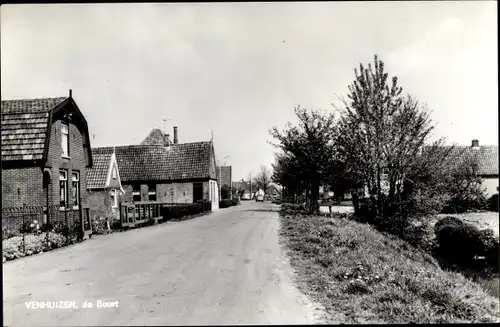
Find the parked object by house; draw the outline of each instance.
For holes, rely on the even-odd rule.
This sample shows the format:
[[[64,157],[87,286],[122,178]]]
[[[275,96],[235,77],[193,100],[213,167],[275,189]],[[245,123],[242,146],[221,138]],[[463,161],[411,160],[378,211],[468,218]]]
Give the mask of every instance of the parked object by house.
[[[102,217],[106,218],[119,219],[119,206],[120,198],[125,192],[122,188],[118,166],[114,149],[104,148],[92,148],[93,168],[87,169],[87,177],[88,201],[90,209],[90,213],[92,217]]]
[[[264,200],[265,193],[264,192],[262,189],[259,189],[256,193],[255,191],[254,198],[256,202],[263,202]]]
[[[210,201],[212,210],[217,210],[219,201],[214,150],[212,141],[185,143],[171,143],[167,135],[157,129],[154,134],[161,138],[149,144],[122,146],[118,146],[114,148],[121,183],[125,193],[120,199],[125,202],[137,202],[152,201],[168,203],[196,203],[203,200]],[[96,148],[97,151],[112,153],[113,147]]]
[[[2,207],[42,207],[44,211],[41,223],[54,222],[60,218],[73,224],[80,223],[84,229],[88,230],[84,225],[82,207],[87,201],[88,197],[86,175],[86,169],[91,168],[93,163],[87,122],[73,98],[70,90],[68,97],[14,100],[1,101],[2,179]],[[57,211],[46,210],[55,206],[59,207]]]

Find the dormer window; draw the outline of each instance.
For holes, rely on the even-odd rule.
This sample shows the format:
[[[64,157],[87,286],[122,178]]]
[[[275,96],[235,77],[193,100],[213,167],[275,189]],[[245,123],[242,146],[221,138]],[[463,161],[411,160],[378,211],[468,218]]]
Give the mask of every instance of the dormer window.
[[[113,167],[112,172],[112,178],[115,179],[117,178],[116,167]]]
[[[63,122],[61,125],[61,136],[62,156],[64,157],[69,157],[69,127],[67,123]]]

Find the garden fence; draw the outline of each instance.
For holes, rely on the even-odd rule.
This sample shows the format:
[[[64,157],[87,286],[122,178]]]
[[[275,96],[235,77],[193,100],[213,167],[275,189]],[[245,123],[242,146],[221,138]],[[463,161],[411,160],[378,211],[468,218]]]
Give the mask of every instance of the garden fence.
[[[29,250],[27,242],[43,240],[42,242],[50,242],[51,237],[58,235],[58,239],[63,241],[63,244],[57,244],[60,246],[76,242],[82,239],[85,232],[91,230],[89,213],[89,209],[80,207],[74,210],[61,210],[59,205],[41,206],[26,206],[16,207],[2,208],[2,241],[12,239],[19,243],[19,251],[24,254]]]

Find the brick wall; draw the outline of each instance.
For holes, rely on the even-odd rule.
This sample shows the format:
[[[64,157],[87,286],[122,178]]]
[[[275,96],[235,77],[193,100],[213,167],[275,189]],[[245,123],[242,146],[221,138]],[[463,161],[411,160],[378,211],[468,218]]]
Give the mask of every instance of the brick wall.
[[[43,187],[43,170],[39,167],[30,167],[28,168],[4,169],[2,171],[2,207],[19,207],[25,204],[29,206],[36,206],[45,205],[46,202]]]
[[[172,183],[156,184],[156,200],[161,202],[178,203],[193,203],[193,182],[187,183]],[[132,185],[128,184],[122,184],[125,194],[120,200],[130,202],[134,199],[132,193],[133,189]],[[140,188],[141,190],[141,201],[149,201],[149,197],[148,195],[149,189],[147,184],[141,184]],[[208,200],[208,182],[203,182],[204,192],[204,197]]]
[[[111,196],[110,191],[100,190],[98,191],[91,191],[88,195],[88,202],[90,207],[90,211],[91,217],[106,217],[110,218],[112,217],[118,219],[119,217],[119,213],[118,209],[112,209],[112,200]]]
[[[83,138],[81,133],[75,125],[70,123],[69,126],[69,158],[62,158],[61,135],[61,120],[55,120],[52,125],[51,129],[50,142],[48,152],[48,159],[47,165],[52,167],[51,169],[52,183],[51,192],[49,195],[49,201],[53,204],[59,204],[59,169],[66,169],[68,172],[68,189],[69,201],[71,201],[72,189],[71,177],[73,171],[78,171],[80,180],[80,196],[84,205],[88,204],[88,191],[86,185],[86,162],[83,145]]]

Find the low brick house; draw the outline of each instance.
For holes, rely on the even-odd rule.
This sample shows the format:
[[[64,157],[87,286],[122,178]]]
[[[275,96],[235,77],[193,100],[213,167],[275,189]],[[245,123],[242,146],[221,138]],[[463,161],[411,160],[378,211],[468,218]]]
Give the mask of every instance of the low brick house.
[[[153,133],[161,139],[147,144],[111,147],[96,148],[96,151],[111,153],[114,148],[124,194],[119,197],[120,201],[128,202],[145,201],[155,201],[171,203],[195,203],[199,200],[211,200],[212,210],[218,209],[219,199],[216,172],[214,149],[212,141],[187,143],[173,143],[169,141],[168,136],[156,129]],[[174,129],[174,140],[177,141],[177,130]]]
[[[81,112],[73,98],[70,90],[69,97],[50,98],[23,100],[6,100],[1,102],[2,178],[2,207],[43,206],[47,208],[57,206],[60,212],[64,212],[65,216],[76,221],[79,217],[81,206],[86,203],[88,198],[86,176],[86,169],[92,167],[92,158],[87,121]],[[44,222],[51,219],[45,213]]]
[[[115,152],[106,148],[92,148],[93,168],[87,169],[87,178],[88,200],[91,216],[94,217],[119,218],[119,197],[125,193],[122,187]]]

